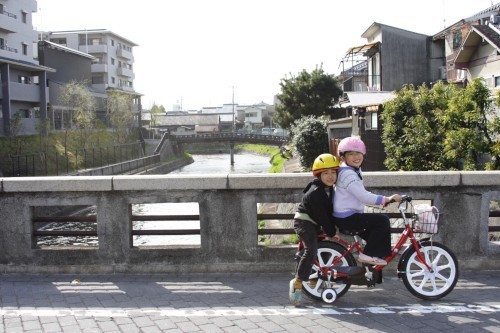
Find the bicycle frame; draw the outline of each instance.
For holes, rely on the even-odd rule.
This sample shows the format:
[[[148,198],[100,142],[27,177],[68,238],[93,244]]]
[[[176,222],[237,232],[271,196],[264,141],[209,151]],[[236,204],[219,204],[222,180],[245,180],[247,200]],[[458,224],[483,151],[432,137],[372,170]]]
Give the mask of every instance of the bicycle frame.
[[[391,262],[401,250],[409,239],[410,243],[416,250],[418,260],[429,270],[432,270],[420,251],[420,246],[412,229],[411,220],[405,214],[408,207],[409,201],[403,200],[398,204],[398,209],[402,216],[404,223],[404,229],[395,245],[391,249],[391,255],[385,258],[386,262]],[[341,238],[335,241],[344,246],[347,250],[339,257],[335,258],[331,265],[325,267],[321,267],[317,259],[316,259],[315,263],[323,274],[330,275],[334,274],[333,278],[347,277],[350,274],[339,272],[332,268],[337,264],[349,253],[356,251],[361,254],[362,252],[361,240],[359,236],[354,235],[354,242],[349,242]],[[381,271],[386,266],[375,265],[372,269]],[[299,240],[298,250],[302,249],[303,245],[301,240]],[[325,239],[327,235],[319,235],[319,239]]]
[[[396,273],[410,293],[419,298],[426,300],[438,300],[451,292],[457,283],[459,271],[457,258],[450,249],[426,236],[419,236],[423,222],[414,212],[411,197],[403,196],[398,209],[404,222],[404,227],[399,237],[391,249],[391,254],[383,259],[387,262],[392,262],[398,254],[400,255]],[[333,303],[338,297],[342,297],[349,289],[351,285],[364,285],[372,287],[383,282],[382,273],[385,265],[358,264],[353,254],[357,251],[362,254],[363,246],[361,235],[362,230],[347,230],[346,234],[354,236],[354,241],[345,240],[341,238],[334,240],[327,239],[327,234],[319,235],[317,240],[321,241],[318,247],[317,257],[309,278],[316,283],[303,283],[304,291],[311,298],[329,303]],[[302,241],[299,241],[296,259],[300,260],[304,247]],[[437,224],[437,216],[434,224]]]

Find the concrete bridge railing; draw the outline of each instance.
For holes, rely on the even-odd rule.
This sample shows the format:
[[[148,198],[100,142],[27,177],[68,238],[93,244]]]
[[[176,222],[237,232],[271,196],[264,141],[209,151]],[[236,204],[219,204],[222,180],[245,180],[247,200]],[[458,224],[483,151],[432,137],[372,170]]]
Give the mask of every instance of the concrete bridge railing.
[[[292,271],[294,266],[293,258],[295,246],[259,246],[258,241],[257,207],[259,203],[295,203],[300,201],[302,188],[313,178],[308,174],[251,174],[253,175],[125,176],[6,178],[0,179],[0,273],[150,273],[173,272],[265,272]],[[394,193],[408,194],[417,199],[430,199],[443,213],[437,239],[452,249],[457,255],[463,268],[500,268],[500,244],[488,241],[489,203],[500,200],[500,172],[366,172],[365,177],[366,185],[370,190],[388,195]],[[200,244],[192,246],[162,246],[146,247],[133,245],[131,205],[135,204],[177,202],[199,203]],[[37,210],[51,207],[93,205],[97,207],[96,215],[98,247],[61,247],[41,248],[36,246],[33,220]]]

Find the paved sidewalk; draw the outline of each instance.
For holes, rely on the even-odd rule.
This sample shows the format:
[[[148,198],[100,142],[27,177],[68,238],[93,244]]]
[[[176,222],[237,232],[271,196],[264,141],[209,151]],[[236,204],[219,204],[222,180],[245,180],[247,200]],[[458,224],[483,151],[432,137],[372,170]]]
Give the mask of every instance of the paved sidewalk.
[[[277,274],[137,275],[88,275],[82,276],[58,275],[28,276],[0,275],[0,332],[65,332],[69,333],[86,332],[302,332],[500,332],[500,271],[462,272],[461,277],[453,292],[440,301],[423,301],[413,296],[397,278],[395,272],[388,270],[385,274],[384,283],[371,289],[365,287],[353,286],[346,295],[330,305],[306,299],[303,307],[295,308],[288,303],[288,284],[292,274]]]

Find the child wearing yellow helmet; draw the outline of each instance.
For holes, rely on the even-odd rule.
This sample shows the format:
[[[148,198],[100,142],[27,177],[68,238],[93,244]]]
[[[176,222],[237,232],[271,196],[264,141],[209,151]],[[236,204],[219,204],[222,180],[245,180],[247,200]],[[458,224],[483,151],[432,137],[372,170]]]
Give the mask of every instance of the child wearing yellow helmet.
[[[302,297],[302,283],[308,281],[316,255],[318,247],[318,234],[325,233],[330,237],[334,237],[336,233],[336,229],[334,223],[333,210],[334,185],[337,178],[337,170],[339,167],[339,159],[333,155],[324,153],[318,156],[313,163],[312,174],[317,177],[304,188],[302,200],[298,207],[294,217],[294,228],[296,233],[302,241],[304,245],[304,253],[299,262],[297,272],[295,278],[290,281],[289,297],[292,304],[299,305]],[[311,281],[308,283],[312,284],[317,281]]]

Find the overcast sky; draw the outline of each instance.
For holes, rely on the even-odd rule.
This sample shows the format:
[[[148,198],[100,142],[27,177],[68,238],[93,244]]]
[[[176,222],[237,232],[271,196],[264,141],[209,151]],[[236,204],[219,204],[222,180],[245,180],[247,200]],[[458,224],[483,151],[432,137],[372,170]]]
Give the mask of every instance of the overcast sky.
[[[154,101],[171,111],[173,104],[182,104],[182,110],[197,110],[203,107],[232,103],[234,89],[234,102],[243,105],[264,102],[273,105],[273,96],[280,92],[279,82],[286,76],[296,75],[304,69],[309,72],[322,65],[327,74],[340,74],[339,65],[348,48],[366,43],[361,36],[372,23],[376,22],[419,33],[433,35],[463,18],[470,17],[497,2],[489,0],[346,0],[144,0],[140,1],[122,0],[37,0],[39,9],[32,19],[35,29],[48,31],[94,29],[107,29],[138,44],[133,50],[135,59],[134,68],[135,75],[134,89],[143,95],[143,108],[150,108]]]

